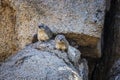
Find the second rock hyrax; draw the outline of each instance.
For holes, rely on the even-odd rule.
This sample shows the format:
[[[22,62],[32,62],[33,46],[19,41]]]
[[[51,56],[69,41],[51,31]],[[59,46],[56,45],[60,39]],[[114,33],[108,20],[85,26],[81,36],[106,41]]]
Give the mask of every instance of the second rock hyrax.
[[[68,49],[69,44],[64,35],[57,35],[55,38],[55,45],[56,49],[62,50],[63,51],[67,51]]]
[[[51,37],[52,39],[53,34],[51,30],[50,31],[49,27],[43,24],[40,24],[38,27],[38,31],[37,35],[38,41],[46,41],[50,39]]]

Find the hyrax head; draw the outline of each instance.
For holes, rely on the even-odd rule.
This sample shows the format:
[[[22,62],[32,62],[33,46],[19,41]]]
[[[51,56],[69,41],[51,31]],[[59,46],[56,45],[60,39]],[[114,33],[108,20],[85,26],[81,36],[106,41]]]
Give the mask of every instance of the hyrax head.
[[[48,27],[42,23],[37,27],[41,30],[46,30]]]
[[[64,42],[66,39],[64,35],[57,35],[55,38],[56,41],[59,42]]]

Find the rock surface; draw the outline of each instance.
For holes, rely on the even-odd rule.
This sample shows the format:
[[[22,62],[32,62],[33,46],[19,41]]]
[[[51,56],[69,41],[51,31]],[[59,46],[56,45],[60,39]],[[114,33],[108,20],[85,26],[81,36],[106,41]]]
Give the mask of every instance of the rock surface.
[[[13,53],[15,53],[16,50],[17,52],[17,43],[16,45],[17,41],[16,38],[17,34],[16,36],[15,25],[16,20],[15,17],[15,10],[6,3],[5,4],[4,0],[0,0],[0,61],[4,60],[5,58],[9,56]]]
[[[69,58],[71,62],[73,62],[74,65],[78,64],[79,59],[80,61],[81,52],[75,48],[71,46],[69,46],[68,49],[68,58]]]
[[[1,64],[0,69],[0,79],[3,80],[14,80],[12,79],[19,80],[40,80],[38,79],[45,80],[88,80],[88,77],[85,77],[88,75],[88,71],[87,62],[86,60],[82,60],[79,66],[79,68],[77,68],[70,62],[68,58],[67,53],[57,50],[54,47],[54,41],[52,40],[48,42],[37,42],[28,46],[22,50],[17,53],[19,54],[14,55],[7,60],[6,62]]]
[[[120,59],[119,59],[116,61],[115,62],[112,67],[109,73],[108,72],[109,75],[108,76],[109,80],[120,80]]]
[[[75,40],[80,46],[84,47],[82,49],[85,56],[95,57],[99,57],[101,56],[100,49],[96,48],[98,47],[97,45],[100,40],[101,36],[102,29],[104,20],[105,0],[59,0],[13,0],[0,0],[0,15],[0,23],[1,27],[0,28],[0,33],[3,35],[0,35],[0,48],[1,52],[0,53],[1,57],[4,57],[9,54],[13,53],[19,49],[23,48],[25,45],[29,44],[33,41],[34,43],[34,36],[37,32],[37,27],[39,23],[43,23],[49,26],[49,27],[55,34],[60,33],[62,33],[66,35],[66,37]],[[88,54],[90,48],[91,52],[89,53]]]

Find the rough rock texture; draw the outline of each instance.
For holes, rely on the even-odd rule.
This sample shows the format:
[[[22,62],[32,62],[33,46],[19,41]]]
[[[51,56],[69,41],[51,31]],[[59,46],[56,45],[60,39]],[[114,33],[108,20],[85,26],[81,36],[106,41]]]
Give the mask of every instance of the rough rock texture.
[[[45,80],[88,80],[88,72],[87,61],[83,59],[84,60],[81,60],[79,65],[78,67],[73,66],[73,65],[69,60],[67,54],[67,53],[57,50],[54,47],[54,41],[52,40],[48,42],[38,42],[30,45],[25,48],[19,52],[15,55],[9,58],[5,63],[1,64],[0,69],[0,79],[3,80],[40,80],[38,79]]]
[[[68,49],[68,57],[70,60],[72,62],[76,65],[80,59],[81,53],[80,51],[75,48],[71,46],[69,46]]]
[[[120,59],[116,60],[111,69],[109,73],[107,74],[109,74],[108,79],[109,80],[120,80]]]
[[[120,56],[120,0],[106,0],[108,1],[112,1],[110,2],[109,2],[111,6],[110,7],[109,11],[107,11],[105,18],[104,36],[103,40],[104,39],[103,53],[103,57],[100,60],[98,67],[97,67],[95,75],[97,75],[95,79],[96,80],[120,80],[119,77],[116,76],[120,76],[119,73],[120,73],[119,71],[120,65],[119,67],[120,62],[119,64],[120,60],[119,62]],[[111,73],[111,70],[115,70],[113,71]],[[110,74],[112,75],[109,75]]]
[[[0,54],[4,54],[6,57],[6,54],[13,53],[11,45],[13,45],[19,49],[23,48],[25,45],[30,43],[35,40],[36,41],[34,37],[37,32],[37,27],[39,23],[43,23],[49,26],[49,27],[55,34],[60,33],[62,33],[66,35],[66,37],[75,40],[81,47],[82,45],[82,53],[86,56],[96,57],[100,57],[101,55],[99,51],[100,51],[100,48],[98,48],[98,43],[100,42],[101,34],[102,29],[104,20],[105,0],[59,0],[13,0],[0,0],[0,5],[2,5],[1,9],[0,14],[2,14],[0,18],[0,25],[3,27],[0,27],[0,31],[2,35],[0,35],[0,41],[2,45]],[[17,36],[16,40],[11,40],[8,39],[13,39],[14,36]],[[10,35],[5,37],[6,39],[2,38],[7,34],[9,34]],[[4,6],[5,4],[6,6],[6,7]],[[4,18],[1,17],[4,16]],[[2,42],[4,41],[6,41],[6,42]],[[8,41],[5,40],[9,40],[9,41]],[[5,46],[3,45],[6,44]]]
[[[16,39],[15,24],[16,20],[15,15],[15,10],[9,5],[2,0],[3,1],[0,0],[0,61],[5,59],[5,58],[9,56],[17,50],[17,45],[16,44],[17,40]]]

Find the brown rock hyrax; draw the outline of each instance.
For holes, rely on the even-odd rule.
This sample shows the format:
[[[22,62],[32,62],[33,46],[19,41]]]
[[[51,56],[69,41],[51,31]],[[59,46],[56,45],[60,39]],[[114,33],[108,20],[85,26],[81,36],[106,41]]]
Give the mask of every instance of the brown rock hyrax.
[[[64,35],[57,35],[55,38],[55,42],[56,44],[55,45],[56,49],[62,50],[63,51],[67,51],[68,49],[69,44]]]
[[[49,27],[43,24],[40,24],[38,27],[38,31],[37,35],[38,41],[46,41],[50,39],[51,37],[52,39],[53,34],[51,30],[50,31]]]

